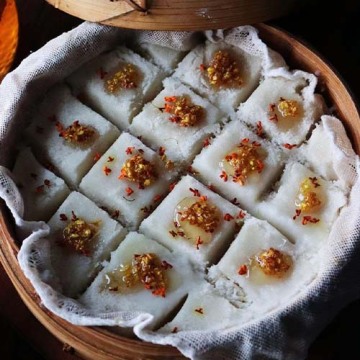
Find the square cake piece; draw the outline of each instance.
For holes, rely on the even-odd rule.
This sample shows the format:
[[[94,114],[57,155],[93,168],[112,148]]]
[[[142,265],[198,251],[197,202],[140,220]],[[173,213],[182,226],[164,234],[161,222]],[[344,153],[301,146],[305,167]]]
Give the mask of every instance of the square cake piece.
[[[195,286],[198,278],[187,259],[172,253],[162,245],[141,234],[130,232],[120,246],[111,255],[111,260],[98,275],[94,281],[81,298],[81,302],[98,312],[129,311],[140,313],[150,313],[153,317],[150,327],[155,328],[161,325],[166,319],[169,314],[185,297],[190,289]]]
[[[147,43],[141,43],[136,47],[135,51],[140,53],[145,59],[151,62],[156,65],[163,70],[166,74],[170,74],[174,71],[176,66],[182,59],[185,56],[186,52],[177,50],[167,47],[155,44]]]
[[[97,273],[102,267],[101,263],[110,258],[110,253],[116,248],[126,235],[126,231],[118,222],[114,220],[104,211],[98,208],[94,203],[78,192],[72,192],[49,221],[50,232],[48,239],[50,243],[51,259],[51,264],[61,284],[63,294],[70,297],[76,297],[82,293],[94,278]]]
[[[299,246],[303,243],[311,243],[314,248],[321,244],[321,240],[325,240],[328,236],[332,225],[338,215],[341,208],[346,204],[347,200],[343,191],[335,184],[329,181],[324,180],[316,174],[301,164],[296,162],[289,162],[286,167],[282,176],[278,184],[277,190],[261,203],[259,209],[262,218],[265,218]]]
[[[180,181],[152,214],[140,224],[140,232],[158,241],[178,254],[191,257],[194,261],[201,264],[204,262],[215,262],[225,250],[235,235],[238,227],[238,222],[241,221],[244,215],[242,211],[237,207],[213,192],[196,180],[190,176],[185,176]]]
[[[167,170],[164,164],[156,153],[147,147],[139,140],[135,137],[127,133],[123,133],[107,151],[103,155],[84,178],[80,185],[81,191],[98,204],[105,207],[113,214],[117,214],[121,222],[131,229],[136,229],[140,222],[158,203],[166,192],[169,191],[169,185],[177,174],[172,170]]]
[[[199,152],[205,141],[211,134],[218,132],[221,129],[219,124],[222,114],[216,107],[212,105],[206,100],[197,95],[188,88],[175,79],[169,78],[164,80],[164,89],[151,103],[146,105],[141,113],[135,117],[129,131],[137,136],[141,136],[142,140],[150,146],[155,149],[161,148],[165,150],[166,156],[173,161],[182,164],[189,164],[192,160],[197,152]]]
[[[165,75],[159,68],[128,49],[124,47],[120,47],[115,50],[101,55],[86,64],[68,78],[67,80],[70,84],[75,94],[81,96],[84,102],[90,106],[121,129],[127,129],[131,122],[133,117],[140,111],[143,105],[154,97],[161,88],[161,82]]]
[[[70,191],[64,180],[58,177],[50,171],[44,168],[36,159],[28,147],[21,150],[17,157],[13,170],[13,174],[16,182],[23,197],[24,203],[24,219],[31,221],[47,221],[54,213],[59,206],[69,194]]]
[[[199,45],[189,53],[187,55],[178,66],[174,75],[201,95],[208,98],[211,102],[226,113],[232,115],[241,102],[243,102],[259,84],[262,68],[261,63],[261,59],[225,42],[213,43],[208,41],[204,44]]]
[[[50,90],[39,107],[37,114],[30,125],[27,129],[27,137],[31,144],[37,157],[42,163],[47,164],[71,186],[76,187],[84,175],[94,164],[94,156],[98,153],[103,153],[119,135],[119,130],[100,115],[96,113],[72,96],[68,87],[64,85],[58,85]]]
[[[312,125],[324,112],[324,104],[321,96],[313,93],[314,91],[308,80],[309,76],[314,82],[316,81],[314,75],[301,72],[297,72],[292,78],[274,77],[265,78],[258,88],[253,92],[246,102],[241,105],[237,113],[238,118],[254,128],[260,123],[266,136],[286,149],[299,144],[304,141]]]
[[[315,253],[311,254],[303,254],[277,230],[267,222],[253,218],[247,218],[240,232],[218,264],[212,267],[209,271],[210,276],[216,279],[221,273],[238,283],[247,295],[247,306],[245,310],[253,319],[284,304],[307,286],[315,277],[320,264],[316,259]]]
[[[273,182],[282,171],[284,164],[282,152],[267,141],[260,138],[253,133],[245,126],[237,121],[233,121],[224,127],[220,135],[215,138],[210,145],[203,149],[201,153],[196,157],[192,165],[193,170],[197,172],[197,176],[206,184],[212,185],[222,195],[235,203],[237,202],[244,208],[249,211],[256,212],[257,207],[260,196],[271,186]]]

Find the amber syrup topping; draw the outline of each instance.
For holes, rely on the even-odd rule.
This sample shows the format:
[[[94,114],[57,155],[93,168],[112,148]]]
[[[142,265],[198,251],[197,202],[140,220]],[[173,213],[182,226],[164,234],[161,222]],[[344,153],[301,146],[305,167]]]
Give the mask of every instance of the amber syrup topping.
[[[111,75],[107,76],[104,80],[105,89],[108,93],[113,94],[118,92],[123,89],[132,89],[137,88],[139,81],[140,75],[139,71],[135,65],[129,63],[120,66],[120,68]]]
[[[290,256],[278,250],[273,248],[268,248],[270,249],[262,251],[257,255],[255,257],[255,264],[264,274],[268,276],[280,278],[284,276],[288,272],[292,265],[292,260]]]

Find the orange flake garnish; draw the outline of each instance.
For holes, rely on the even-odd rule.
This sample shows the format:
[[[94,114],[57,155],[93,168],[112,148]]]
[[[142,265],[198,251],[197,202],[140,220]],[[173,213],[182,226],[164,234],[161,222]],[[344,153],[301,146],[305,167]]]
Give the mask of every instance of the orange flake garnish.
[[[240,266],[238,272],[239,275],[245,275],[249,272],[248,271],[247,265],[244,264]]]
[[[161,156],[165,155],[165,148],[161,146],[160,146],[158,150],[159,155]]]
[[[107,161],[108,162],[113,162],[114,161],[114,157],[108,156]]]
[[[319,185],[318,180],[316,177],[309,177],[310,181],[311,181],[315,188],[320,187],[320,183]]]
[[[93,158],[93,161],[96,162],[101,158],[101,154],[97,152],[97,154],[96,152]]]
[[[231,214],[227,213],[224,215],[224,220],[226,221],[230,221],[234,219],[234,218]]]
[[[227,182],[228,181],[228,177],[227,173],[223,170],[222,169],[220,176],[221,180],[222,178],[224,182]]]
[[[171,332],[172,333],[177,333],[178,331],[178,327],[174,327]]]
[[[263,135],[263,131],[262,122],[260,121],[258,121],[256,125],[256,134],[260,137],[264,136]]]
[[[71,217],[72,221],[74,221],[78,219],[78,218],[73,210],[72,212],[71,210],[72,215],[72,219]]]
[[[164,286],[163,288],[159,288],[152,291],[152,294],[156,296],[158,296],[165,297],[166,293],[166,290]]]
[[[307,225],[308,223],[312,223],[314,224],[319,222],[321,220],[319,219],[314,217],[308,216],[303,216],[302,223],[302,225]]]
[[[200,71],[205,71],[206,70],[206,66],[204,64],[200,64],[199,69],[200,67]]]
[[[67,214],[61,213],[59,216],[61,221],[67,221],[68,219],[69,218],[65,215]]]
[[[297,220],[295,219],[301,215],[301,210],[300,209],[296,209],[295,211],[295,215],[293,216],[293,220]]]
[[[213,184],[209,184],[207,187],[208,189],[214,192],[216,191],[216,189],[214,185]]]
[[[196,308],[194,311],[202,315],[204,314],[203,309],[204,308],[198,307],[200,308]]]
[[[195,171],[191,165],[189,167],[188,165],[187,172],[189,173],[193,175],[199,174],[198,173],[196,170]]]
[[[289,150],[293,149],[293,148],[297,147],[297,144],[292,144],[286,143],[282,145],[284,146],[283,147]]]
[[[109,175],[112,171],[109,167],[105,166],[104,165],[103,170],[103,171],[106,176],[110,176]]]
[[[170,235],[173,235],[171,236],[176,237],[177,236],[177,232],[173,231],[175,230],[171,230],[169,231]]]
[[[127,195],[127,196],[131,196],[134,192],[134,190],[129,187],[128,186],[125,190],[125,191]]]
[[[189,188],[189,189],[193,194],[195,197],[201,197],[201,195],[198,189]]]
[[[132,154],[135,149],[135,147],[127,147],[125,151],[126,154],[128,155],[132,155]]]
[[[278,122],[278,118],[277,114],[274,114],[270,116],[269,117],[268,119],[273,122]]]
[[[192,104],[191,100],[186,96],[174,96],[170,97],[165,97],[165,104],[164,111],[172,115],[168,118],[171,122],[175,123],[181,127],[192,127],[196,125],[203,119],[204,115],[204,110],[202,106]]]
[[[169,190],[172,191],[176,185],[177,183],[178,182],[174,182],[169,185]]]
[[[211,143],[210,142],[210,138],[206,138],[203,142],[203,146],[206,147],[210,145]]]
[[[270,105],[269,103],[269,112],[274,112],[276,107],[276,104],[275,103],[271,103]]]
[[[120,211],[119,210],[115,210],[111,215],[112,220],[113,219],[117,219],[119,217],[120,213]]]
[[[155,202],[156,202],[160,201],[162,196],[160,195],[156,195],[153,200]]]
[[[105,80],[104,85],[106,91],[112,94],[117,92],[121,89],[133,89],[137,87],[140,75],[138,70],[136,66],[132,64],[126,64],[119,67],[121,68],[111,75]]]
[[[195,246],[196,244],[196,249],[199,250],[200,249],[200,245],[204,244],[203,243],[203,242],[200,237],[200,235],[197,239],[196,243]]]
[[[241,209],[237,217],[239,219],[244,219],[246,215],[246,212],[242,210]]]
[[[203,201],[207,201],[207,196],[203,195],[201,197],[200,195],[200,200]]]

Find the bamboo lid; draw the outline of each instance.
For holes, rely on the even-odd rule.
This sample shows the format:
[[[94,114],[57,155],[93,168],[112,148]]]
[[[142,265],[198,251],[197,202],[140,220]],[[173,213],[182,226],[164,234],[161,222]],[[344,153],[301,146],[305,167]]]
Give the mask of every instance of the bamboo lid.
[[[57,8],[81,19],[124,28],[151,30],[200,30],[226,28],[266,21],[286,14],[300,1],[296,0],[45,0]]]

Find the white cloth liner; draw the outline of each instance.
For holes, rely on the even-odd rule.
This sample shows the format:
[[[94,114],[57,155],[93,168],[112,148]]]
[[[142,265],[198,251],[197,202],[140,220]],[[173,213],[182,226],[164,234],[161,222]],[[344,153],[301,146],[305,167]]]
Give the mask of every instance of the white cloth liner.
[[[56,38],[23,61],[20,66],[6,77],[0,87],[0,197],[4,199],[14,217],[21,238],[28,236],[23,242],[18,258],[21,267],[39,294],[44,305],[58,315],[75,324],[84,325],[110,325],[134,326],[134,331],[139,338],[156,343],[176,346],[183,354],[194,359],[256,359],[265,357],[271,359],[300,359],[305,357],[310,342],[343,306],[360,296],[360,266],[356,255],[359,250],[360,181],[358,177],[360,161],[349,147],[349,141],[342,129],[327,128],[339,148],[344,150],[344,156],[334,159],[344,175],[343,181],[352,187],[348,207],[344,208],[334,226],[328,240],[319,256],[321,267],[319,275],[308,288],[285,307],[277,310],[258,320],[223,331],[191,331],[163,336],[146,330],[146,325],[153,318],[150,314],[126,312],[94,314],[76,301],[65,297],[56,291],[56,278],[52,277],[48,244],[42,237],[48,235],[48,226],[42,222],[27,222],[23,220],[23,201],[6,167],[10,164],[17,135],[29,114],[33,103],[53,84],[63,79],[83,63],[104,51],[112,48],[118,44],[130,41],[149,42],[181,50],[190,50],[199,35],[188,32],[144,32],[124,30],[88,23],[84,23],[75,29]],[[230,43],[262,57],[265,76],[271,75],[298,76],[278,66],[283,65],[281,57],[267,50],[266,46],[259,40],[253,28],[245,26],[227,31],[205,32],[207,38],[213,41],[223,38]],[[312,88],[316,87],[316,78],[311,75],[308,79]]]

